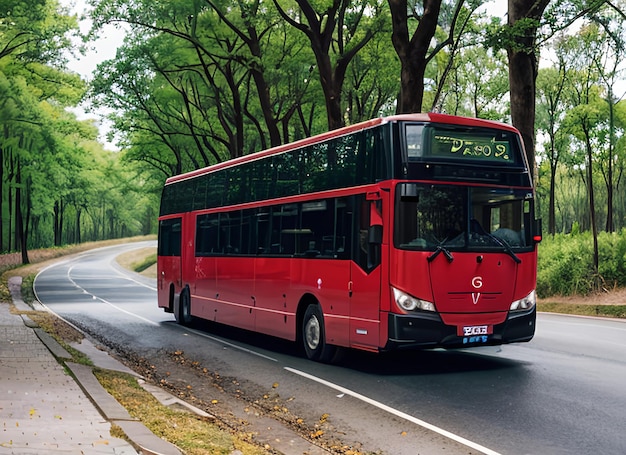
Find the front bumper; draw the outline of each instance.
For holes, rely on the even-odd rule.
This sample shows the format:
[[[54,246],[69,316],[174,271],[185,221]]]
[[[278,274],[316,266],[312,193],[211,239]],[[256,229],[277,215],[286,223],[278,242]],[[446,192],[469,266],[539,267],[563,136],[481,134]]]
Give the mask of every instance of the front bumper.
[[[493,326],[493,333],[488,335],[468,336],[457,336],[457,327],[444,324],[440,316],[436,313],[421,312],[416,314],[388,314],[388,340],[384,350],[404,349],[457,348],[506,344],[510,343],[530,341],[534,336],[536,321],[536,306],[529,310],[517,312],[509,312],[504,322]]]

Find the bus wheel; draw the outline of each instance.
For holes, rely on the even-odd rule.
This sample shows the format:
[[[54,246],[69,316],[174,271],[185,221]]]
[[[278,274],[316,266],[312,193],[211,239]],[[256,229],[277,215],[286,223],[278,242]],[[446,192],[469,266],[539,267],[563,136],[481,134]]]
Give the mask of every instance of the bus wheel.
[[[188,287],[181,291],[179,299],[178,308],[175,308],[175,318],[178,324],[185,326],[191,324],[192,320],[191,309],[191,301]]]
[[[326,344],[323,317],[321,310],[318,305],[312,304],[307,307],[304,315],[302,329],[302,339],[305,352],[307,357],[311,360],[326,362],[330,362],[334,356],[335,350],[334,346]]]

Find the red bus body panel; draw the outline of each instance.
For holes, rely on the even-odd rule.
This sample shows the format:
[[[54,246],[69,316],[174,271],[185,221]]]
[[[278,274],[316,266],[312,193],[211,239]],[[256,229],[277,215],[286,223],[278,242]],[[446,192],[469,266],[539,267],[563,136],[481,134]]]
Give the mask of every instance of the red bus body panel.
[[[380,339],[381,325],[385,325],[384,318],[381,320],[380,306],[381,286],[381,274],[382,266],[379,266],[368,274],[353,263],[351,269],[352,271],[350,285],[352,290],[352,296],[350,300],[350,335],[349,346],[356,347],[367,350],[378,350],[380,347]]]
[[[174,294],[180,294],[181,278],[182,274],[181,265],[181,256],[158,256],[157,261],[157,284],[158,306],[172,312],[170,297],[170,286],[174,286]]]
[[[496,314],[491,318],[491,323],[501,323],[505,318],[512,299],[516,281],[517,264],[507,254],[497,253],[489,254],[467,253],[456,253],[452,262],[447,261],[442,257],[429,263],[430,275],[434,297],[434,303],[441,316],[444,323],[451,324],[453,319],[450,315],[471,313],[488,314]],[[476,317],[477,325],[481,323],[480,316]],[[479,263],[477,257],[481,258]]]
[[[326,332],[329,343],[348,346],[350,338],[348,322],[350,318],[350,302],[348,286],[350,279],[350,261],[311,261],[289,258],[196,258],[194,276],[184,277],[184,281],[189,283],[192,293],[192,314],[201,318],[295,341],[296,331],[296,315],[298,304],[303,295],[309,294],[323,304],[323,310],[326,317]],[[381,286],[377,283],[374,288],[378,291]],[[376,339],[371,343],[377,346],[377,332]]]
[[[295,302],[291,288],[292,260],[288,258],[259,258],[253,259],[255,266],[254,282],[256,305],[256,330],[262,333],[269,334],[277,333],[279,337],[291,340],[295,340],[296,317],[295,313],[297,302]]]

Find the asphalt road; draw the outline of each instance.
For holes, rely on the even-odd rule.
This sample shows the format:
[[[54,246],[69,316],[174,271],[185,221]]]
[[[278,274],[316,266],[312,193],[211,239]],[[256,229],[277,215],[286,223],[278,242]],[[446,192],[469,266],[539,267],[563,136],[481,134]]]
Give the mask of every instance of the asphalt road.
[[[172,316],[157,309],[155,282],[121,270],[114,262],[115,256],[128,249],[146,247],[145,242],[96,250],[56,264],[41,272],[34,283],[38,299],[55,312],[110,346],[142,353],[182,349],[191,357],[254,390],[266,390],[278,382],[281,396],[290,398],[292,412],[312,421],[327,413],[336,430],[345,440],[362,442],[364,449],[392,455],[445,453],[450,454],[626,454],[626,321],[539,314],[536,336],[530,343],[462,351],[403,352],[380,355],[351,352],[340,365],[319,364],[303,359],[291,343],[220,327],[200,325],[189,330],[176,325]]]

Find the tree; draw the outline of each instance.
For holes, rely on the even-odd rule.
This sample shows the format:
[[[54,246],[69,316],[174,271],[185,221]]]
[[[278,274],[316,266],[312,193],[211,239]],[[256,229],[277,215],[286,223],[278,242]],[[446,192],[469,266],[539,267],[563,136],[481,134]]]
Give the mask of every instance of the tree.
[[[509,77],[511,116],[511,120],[521,133],[528,161],[531,168],[535,166],[535,109],[536,81],[538,70],[538,52],[536,38],[542,16],[550,0],[509,0],[508,15],[509,39],[505,47],[507,51],[509,66]]]
[[[284,20],[306,35],[309,40],[315,57],[321,85],[324,95],[328,125],[331,130],[344,126],[345,122],[342,107],[342,91],[348,66],[357,53],[361,51],[381,28],[385,17],[381,0],[367,0],[354,4],[347,0],[333,0],[327,5],[317,4],[308,0],[295,0],[300,10],[287,10],[280,6],[278,0],[274,0],[274,4]]]
[[[27,246],[28,223],[31,210],[29,194],[28,164],[40,141],[47,138],[45,126],[41,124],[38,102],[57,97],[62,102],[68,94],[66,87],[75,83],[71,78],[60,77],[61,73],[45,66],[50,63],[60,64],[64,62],[62,52],[69,47],[68,35],[76,25],[76,20],[65,13],[54,0],[27,0],[19,2],[0,0],[0,21],[2,28],[0,35],[0,85],[4,100],[0,106],[3,129],[0,139],[0,225],[0,250],[4,245],[4,213],[8,209],[9,231],[14,228],[14,245],[21,248],[23,261],[28,263]],[[8,235],[8,247],[11,248],[11,235]],[[7,207],[3,201],[5,193],[7,197]]]
[[[29,248],[82,241],[82,233],[90,229],[89,222],[82,215],[91,209],[95,195],[102,187],[102,182],[112,182],[116,185],[109,197],[125,219],[117,215],[115,219],[125,226],[132,223],[130,210],[126,210],[126,203],[132,199],[128,195],[124,198],[119,189],[127,175],[117,168],[118,179],[98,177],[94,178],[95,168],[94,156],[100,153],[107,155],[100,144],[96,144],[97,128],[89,121],[80,122],[66,108],[77,105],[85,93],[85,84],[77,74],[67,72],[64,68],[64,52],[73,50],[68,38],[74,31],[77,19],[69,16],[54,0],[27,0],[16,2],[0,1],[0,168],[0,252],[21,250],[22,262],[29,262]],[[123,230],[115,229],[110,232],[116,234]],[[119,162],[116,156],[111,162]]]
[[[499,52],[495,52],[482,46],[471,46],[461,50],[453,57],[454,61],[448,76],[445,81],[440,82],[438,89],[446,93],[440,100],[438,108],[447,113],[502,121],[506,120],[509,113],[509,107],[505,99],[508,92],[508,73],[506,65],[506,56]]]
[[[503,28],[497,24],[488,32],[488,41],[493,46],[507,50],[509,65],[509,75],[511,114],[511,120],[521,133],[530,167],[535,165],[535,123],[536,109],[535,104],[539,49],[541,43],[568,27],[578,19],[595,11],[608,1],[602,0],[581,1],[577,0],[509,0],[508,7],[507,23]],[[545,33],[539,34],[541,28],[545,28]]]
[[[24,62],[55,63],[62,65],[65,61],[64,51],[71,48],[69,33],[77,29],[76,18],[68,15],[66,9],[60,8],[57,0],[0,0],[0,19],[2,26],[2,31],[0,35],[0,60],[6,57],[11,56]]]
[[[478,1],[459,2],[456,6],[451,4],[443,3],[439,16],[439,24],[434,37],[435,42],[442,43],[437,46],[438,51],[432,55],[424,77],[429,82],[430,90],[425,96],[432,95],[432,100],[428,99],[422,102],[422,106],[430,106],[430,110],[441,112],[454,113],[464,112],[468,105],[460,106],[454,102],[454,98],[461,100],[461,104],[465,104],[463,87],[465,77],[472,71],[477,71],[472,75],[478,79],[491,78],[490,73],[482,67],[490,64],[493,71],[493,82],[500,80],[499,70],[501,59],[498,52],[488,55],[491,52],[485,50],[482,42],[484,38],[484,14],[475,14],[482,2]],[[491,88],[492,84],[485,85],[484,88],[493,93],[500,91],[501,84],[497,82],[495,87]],[[508,83],[507,88],[496,96],[502,96],[508,89]],[[472,57],[467,55],[472,52],[479,55]],[[465,64],[473,68],[467,70]]]
[[[615,179],[616,194],[615,207],[615,211],[616,229],[626,226],[626,191],[623,190],[624,176],[624,169],[626,166],[626,134],[622,133],[621,137],[617,140],[614,151],[615,153],[617,164]],[[614,111],[616,124],[622,132],[626,131],[626,100],[623,99],[615,105]]]
[[[421,112],[424,93],[424,77],[427,65],[429,61],[428,54],[430,43],[436,32],[442,0],[424,0],[421,11],[414,10],[409,13],[408,0],[388,0],[391,12],[393,33],[392,34],[392,42],[401,63],[400,84],[400,91],[398,99],[397,112],[404,113]],[[411,36],[410,32],[410,19],[418,21]],[[463,0],[459,0],[458,5],[462,4]]]
[[[102,104],[116,109],[120,113],[113,118],[137,156],[148,155],[148,160],[164,170],[166,176],[203,166],[288,141],[290,134],[297,134],[298,128],[289,124],[303,119],[304,100],[311,84],[311,53],[299,33],[281,19],[273,8],[256,1],[232,3],[207,0],[195,3],[135,1],[131,10],[118,2],[106,0],[99,2],[93,14],[96,29],[103,24],[124,22],[137,31],[127,38],[115,61],[107,62],[100,67],[93,92]],[[148,144],[152,148],[158,140],[163,143],[156,154],[146,150]],[[167,158],[167,148],[172,156]]]
[[[568,111],[564,120],[564,125],[569,133],[584,146],[586,159],[584,165],[589,202],[589,218],[593,239],[594,263],[594,269],[597,275],[599,260],[597,235],[596,208],[594,180],[594,165],[604,142],[599,134],[599,127],[606,116],[607,108],[606,103],[600,95],[599,76],[596,68],[593,64],[594,56],[594,43],[597,36],[593,31],[593,27],[586,27],[577,36],[565,38],[560,45],[559,51],[570,64],[573,69],[568,72],[570,92],[573,108]]]
[[[261,19],[264,15],[260,0],[256,0],[246,4],[239,2],[239,16],[237,21],[231,21],[230,15],[226,12],[232,8],[232,2],[227,1],[227,8],[222,8],[215,2],[207,0],[208,4],[213,8],[220,18],[246,46],[251,54],[248,60],[248,68],[255,84],[259,98],[261,109],[269,135],[271,146],[276,146],[282,143],[275,112],[273,108],[273,103],[270,97],[270,88],[266,78],[263,64],[264,58],[262,43],[263,35],[270,33],[270,29],[275,26],[271,20],[261,23]]]
[[[346,101],[346,117],[347,123],[352,124],[386,114],[393,114],[397,98],[398,86],[399,61],[389,53],[389,37],[383,33],[377,33],[366,47],[355,56],[348,68],[346,80],[343,91]]]
[[[593,62],[598,72],[601,83],[605,88],[605,95],[609,111],[608,124],[609,122],[608,147],[605,160],[601,160],[607,165],[601,167],[607,191],[607,216],[605,230],[612,233],[615,229],[613,214],[614,210],[614,173],[616,162],[616,123],[615,108],[621,97],[617,96],[615,92],[620,74],[619,68],[623,61],[626,53],[626,40],[623,29],[623,23],[626,18],[624,12],[610,8],[603,8],[592,15],[593,24],[598,24],[598,28],[589,32],[598,35],[593,47],[596,51],[593,58]]]
[[[549,166],[548,223],[548,232],[553,235],[556,233],[556,176],[558,167],[568,143],[567,136],[560,127],[564,116],[566,107],[564,90],[567,82],[565,66],[565,62],[561,58],[558,68],[548,68],[539,70],[537,81],[537,97],[539,101],[537,116],[537,128],[547,136],[547,140],[544,146],[544,153]]]

